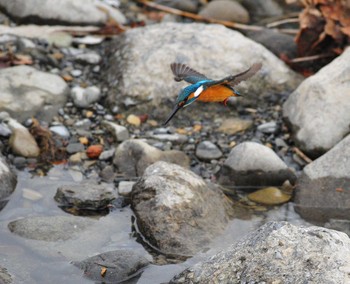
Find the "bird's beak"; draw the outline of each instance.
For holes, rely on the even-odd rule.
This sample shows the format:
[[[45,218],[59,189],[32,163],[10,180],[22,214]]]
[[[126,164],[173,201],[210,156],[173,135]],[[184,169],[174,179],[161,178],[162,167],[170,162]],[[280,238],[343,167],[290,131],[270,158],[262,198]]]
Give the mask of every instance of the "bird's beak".
[[[176,104],[170,115],[167,120],[163,123],[164,126],[170,121],[181,108],[178,104]]]

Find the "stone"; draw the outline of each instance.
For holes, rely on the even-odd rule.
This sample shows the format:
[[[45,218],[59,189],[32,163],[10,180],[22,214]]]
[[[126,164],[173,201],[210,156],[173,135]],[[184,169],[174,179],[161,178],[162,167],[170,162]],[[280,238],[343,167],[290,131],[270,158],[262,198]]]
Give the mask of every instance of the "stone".
[[[54,1],[36,0],[14,0],[12,1],[0,0],[0,7],[4,11],[18,22],[20,23],[49,24],[78,25],[105,25],[110,18],[122,24],[126,22],[125,16],[118,10],[107,5],[102,2],[93,0],[61,0],[58,2]]]
[[[105,120],[102,123],[103,126],[110,131],[113,136],[118,142],[122,142],[128,139],[129,139],[129,132],[127,128],[118,124]]]
[[[202,141],[197,145],[195,154],[199,159],[207,161],[219,159],[223,155],[221,151],[215,144],[210,141]]]
[[[5,284],[9,284],[13,283],[12,278],[7,269],[0,266],[0,283]]]
[[[111,203],[116,197],[115,193],[111,187],[105,184],[99,184],[89,181],[81,184],[73,184],[60,186],[57,190],[54,198],[61,206],[70,208],[72,207],[78,210],[86,210],[99,211],[107,209],[107,205]]]
[[[15,174],[11,171],[2,154],[0,154],[0,200],[2,200],[7,198],[12,194],[15,189],[17,182],[17,178]]]
[[[79,143],[69,143],[66,148],[67,153],[72,154],[76,154],[74,153],[85,151],[85,148],[83,144]]]
[[[203,24],[162,23],[136,29],[128,30],[112,42],[115,52],[109,61],[109,66],[106,70],[106,77],[111,88],[108,99],[112,103],[124,101],[127,97],[150,103],[159,108],[159,102],[169,98],[173,99],[182,87],[187,84],[175,82],[169,64],[175,61],[185,63],[203,74],[215,79],[241,72],[256,62],[261,62],[263,66],[256,76],[240,85],[238,89],[246,98],[250,98],[256,103],[261,99],[271,95],[271,93],[286,93],[295,89],[301,79],[279,59],[261,45],[245,37],[239,32],[231,30],[219,25]]]
[[[40,149],[36,141],[26,127],[25,127],[14,119],[10,118],[7,118],[2,121],[11,129],[12,133],[9,140],[9,145],[14,154],[24,157],[38,157],[40,154]]]
[[[120,283],[125,281],[129,281],[133,278],[139,276],[143,273],[143,268],[149,264],[149,260],[142,255],[135,252],[131,250],[120,250],[110,251],[99,254],[88,258],[82,261],[76,261],[72,263],[83,271],[84,275],[95,282],[104,283]],[[105,273],[102,272],[105,267]]]
[[[274,0],[244,0],[240,3],[245,7],[246,7],[254,19],[258,19],[272,17],[279,16],[283,15],[283,10],[279,4]]]
[[[342,54],[315,74],[304,80],[302,84],[289,96],[283,107],[283,116],[289,124],[294,135],[294,141],[300,148],[303,151],[311,157],[318,157],[330,149],[341,140],[349,133],[350,110],[350,97],[347,95],[350,88],[350,71],[348,67],[348,63],[350,59],[350,49],[346,49]]]
[[[157,0],[156,2],[159,4],[171,7],[177,9],[189,12],[196,13],[198,12],[199,1],[197,0],[178,0],[174,1],[164,0]]]
[[[324,227],[330,229],[343,232],[350,236],[350,220],[335,219],[330,219],[326,224],[325,222]]]
[[[18,66],[0,69],[0,111],[6,111],[10,113],[11,117],[21,121],[29,117],[36,117],[40,119],[43,117],[51,119],[64,104],[66,102],[69,88],[68,86],[62,78],[56,75],[36,70],[35,68],[22,65],[23,66]]]
[[[169,141],[175,144],[183,144],[187,142],[188,141],[188,137],[186,135],[175,133],[171,134],[154,134],[149,136],[150,138],[161,141]]]
[[[295,40],[295,36],[293,35],[283,33],[273,29],[266,28],[262,30],[256,31],[245,31],[245,35],[256,42],[260,43],[277,56],[280,57],[294,58],[297,57],[297,46]]]
[[[91,107],[93,103],[97,102],[101,97],[101,92],[99,88],[95,86],[92,86],[85,89],[78,86],[77,86],[71,89],[71,95],[75,106],[82,108],[87,108]]]
[[[99,157],[99,160],[104,161],[111,159],[113,157],[115,153],[115,149],[113,147],[112,149],[103,151]]]
[[[264,123],[259,125],[257,128],[258,131],[268,134],[272,134],[276,132],[277,128],[277,123],[275,121],[271,121],[271,122]]]
[[[8,224],[8,227],[11,232],[24,238],[29,239],[51,242],[63,241],[71,239],[75,237],[79,233],[83,231],[87,228],[94,225],[97,222],[91,219],[74,216],[65,215],[67,216],[46,216],[28,217],[13,221]]]
[[[124,197],[130,197],[130,195],[132,191],[133,185],[134,187],[135,182],[131,181],[120,181],[118,187],[118,194]]]
[[[148,167],[145,171],[142,177],[134,186],[131,195],[131,206],[136,216],[138,227],[143,236],[154,246],[163,253],[178,256],[185,255],[189,256],[205,248],[213,238],[222,233],[228,222],[228,210],[232,207],[221,191],[217,188],[211,188],[205,183],[203,179],[192,172],[180,166],[161,161],[159,161]]]
[[[79,62],[85,63],[93,65],[99,64],[101,60],[101,56],[97,53],[93,52],[89,52],[87,53],[79,54],[73,59]]]
[[[245,283],[328,283],[333,284],[350,282],[349,270],[350,264],[350,239],[346,234],[316,226],[306,227],[298,227],[286,222],[269,222],[257,230],[244,237],[244,239],[206,260],[196,264],[173,278],[169,283],[173,284],[188,283],[230,283],[234,284]]]
[[[209,2],[200,12],[199,15],[204,16],[202,17],[210,18],[218,20],[235,22],[242,23],[248,23],[250,19],[248,11],[238,2],[230,0],[218,0]]]
[[[250,190],[257,186],[281,186],[287,180],[294,185],[296,177],[292,171],[287,166],[277,155],[273,150],[265,146],[255,142],[243,142],[232,149],[222,168],[217,175],[218,181],[221,185],[232,187],[241,187],[246,190]]]
[[[62,137],[63,138],[68,139],[70,137],[70,133],[66,126],[62,125],[54,125],[56,126],[52,126],[48,129],[52,132]]]
[[[231,135],[238,133],[236,132],[244,131],[247,129],[248,129],[253,125],[253,121],[251,120],[242,119],[238,118],[229,118],[224,120],[218,129],[218,131]]]
[[[291,198],[292,197],[290,194],[286,194],[279,189],[275,187],[268,187],[261,189],[247,195],[248,199],[254,202],[266,205],[279,205],[288,202]]]
[[[305,167],[302,174],[298,180],[295,192],[295,210],[304,218],[316,222],[326,222],[330,219],[339,219],[350,220],[350,157],[350,135],[345,138],[329,151]]]
[[[129,114],[131,115],[128,115],[127,120],[128,123],[134,126],[139,127],[141,124],[141,119],[137,116],[133,114]]]
[[[127,177],[133,177],[142,176],[146,168],[157,161],[164,161],[180,165],[184,167],[189,167],[190,161],[189,157],[184,153],[180,151],[176,150],[162,151],[156,148],[151,146],[145,142],[141,140],[134,139],[130,139],[123,142],[117,147],[113,161],[114,165],[118,167],[119,171],[123,173]]]

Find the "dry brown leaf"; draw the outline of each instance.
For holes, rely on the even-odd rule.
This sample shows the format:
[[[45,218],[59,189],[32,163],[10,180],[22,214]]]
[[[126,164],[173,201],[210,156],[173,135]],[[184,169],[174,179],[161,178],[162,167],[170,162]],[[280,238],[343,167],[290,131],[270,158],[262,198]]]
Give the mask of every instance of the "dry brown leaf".
[[[107,268],[106,267],[102,267],[101,270],[100,275],[102,276],[100,277],[105,277],[105,276],[107,272]]]

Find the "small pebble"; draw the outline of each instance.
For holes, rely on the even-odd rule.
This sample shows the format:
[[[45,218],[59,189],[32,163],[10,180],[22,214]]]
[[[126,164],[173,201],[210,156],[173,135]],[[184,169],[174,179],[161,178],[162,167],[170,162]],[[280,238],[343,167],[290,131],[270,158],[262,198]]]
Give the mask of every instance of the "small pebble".
[[[258,131],[268,134],[271,134],[276,132],[277,128],[277,123],[275,121],[271,121],[271,122],[264,123],[260,125],[257,127]]]
[[[135,183],[136,182],[128,181],[121,181],[118,186],[118,191],[119,195],[126,197],[129,197],[132,190],[133,186]]]
[[[130,124],[135,126],[138,127],[141,125],[141,121],[139,117],[135,115],[131,114],[127,117],[127,122]]]
[[[70,136],[69,130],[64,126],[62,125],[58,125],[56,126],[52,126],[48,129],[51,131],[57,134],[63,138],[69,138]]]
[[[87,156],[91,159],[97,159],[99,157],[103,150],[103,146],[101,145],[92,145],[88,147],[86,151]]]
[[[223,155],[221,151],[215,144],[210,141],[203,141],[198,144],[195,154],[199,159],[209,161],[215,159],[219,159]]]
[[[39,200],[43,198],[43,195],[40,193],[34,190],[27,188],[23,188],[22,191],[22,197],[29,200],[35,201]]]

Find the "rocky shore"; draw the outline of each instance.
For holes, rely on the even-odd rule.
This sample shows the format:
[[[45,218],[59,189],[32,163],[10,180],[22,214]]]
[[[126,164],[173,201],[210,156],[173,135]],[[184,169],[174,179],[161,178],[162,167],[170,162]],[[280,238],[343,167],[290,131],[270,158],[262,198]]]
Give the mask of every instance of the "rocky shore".
[[[256,33],[241,32],[216,24],[201,23],[146,8],[137,1],[102,1],[62,0],[56,3],[48,0],[0,0],[0,182],[0,283],[256,283],[345,283],[349,282],[350,217],[350,96],[349,49],[307,78],[293,70],[279,56],[290,36],[274,31],[273,39],[280,36],[283,43],[279,46],[271,39],[258,39]],[[170,68],[171,62],[183,62],[211,78],[220,78],[243,71],[256,62],[262,63],[262,69],[253,77],[236,87],[243,96],[230,99],[226,104],[196,102],[179,112],[166,127],[163,123],[173,107],[177,94],[187,84],[174,81]],[[194,1],[154,1],[158,4],[220,20],[264,25],[264,21],[302,9],[297,5],[288,6],[282,1],[234,1],[230,0]],[[291,55],[296,48],[292,43],[288,47]]]

